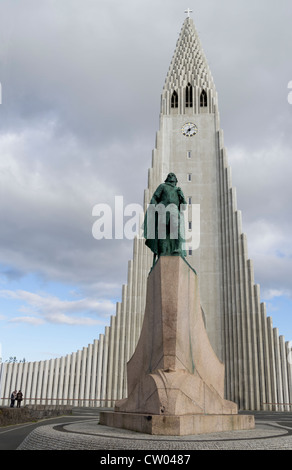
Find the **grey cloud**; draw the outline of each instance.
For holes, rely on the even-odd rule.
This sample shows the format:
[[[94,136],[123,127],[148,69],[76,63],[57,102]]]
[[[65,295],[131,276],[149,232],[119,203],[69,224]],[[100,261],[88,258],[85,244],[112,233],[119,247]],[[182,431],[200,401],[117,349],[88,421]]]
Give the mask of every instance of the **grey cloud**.
[[[13,270],[38,272],[45,278],[81,284],[83,289],[100,294],[106,283],[107,295],[120,295],[122,283],[126,282],[127,261],[132,255],[132,243],[128,241],[95,241],[91,234],[93,205],[100,202],[113,203],[114,195],[123,195],[126,203],[142,203],[159,119],[160,95],[184,16],[184,8],[174,0],[168,2],[165,11],[165,1],[129,2],[90,1],[27,1],[24,8],[19,2],[1,1],[2,74],[0,80],[3,86],[3,103],[0,108],[1,140],[1,197],[0,206],[2,225],[0,236],[2,262],[11,263]],[[218,91],[221,120],[239,202],[247,228],[261,216],[284,227],[287,234],[292,232],[285,212],[289,209],[290,192],[289,177],[291,173],[288,159],[280,161],[285,170],[284,180],[270,152],[272,142],[278,143],[277,151],[287,155],[291,146],[291,130],[292,106],[287,103],[287,84],[292,78],[290,62],[291,28],[290,21],[292,10],[290,1],[282,0],[280,6],[269,0],[253,2],[224,0],[220,2],[214,0],[198,6],[193,15]],[[264,284],[270,285],[275,276],[263,275],[266,265],[254,250],[255,269]],[[269,161],[262,172],[263,159],[256,161],[250,158],[250,152],[268,154]],[[245,156],[243,162],[232,158],[236,148],[242,149]],[[9,135],[22,136],[18,143],[4,141]],[[277,285],[281,287],[284,277],[278,269]]]

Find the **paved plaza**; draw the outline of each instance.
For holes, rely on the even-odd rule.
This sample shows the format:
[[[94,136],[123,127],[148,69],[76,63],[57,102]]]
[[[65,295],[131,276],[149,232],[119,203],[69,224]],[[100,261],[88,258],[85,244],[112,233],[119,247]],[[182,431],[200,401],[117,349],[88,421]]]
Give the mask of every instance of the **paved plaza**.
[[[17,450],[75,450],[132,451],[137,450],[146,451],[164,451],[221,450],[292,450],[292,413],[256,412],[255,417],[256,426],[254,430],[244,431],[238,431],[188,436],[153,436],[99,425],[98,417],[94,419],[84,415],[84,420],[73,423],[68,416],[68,422],[60,424],[45,424],[34,429],[24,440]]]

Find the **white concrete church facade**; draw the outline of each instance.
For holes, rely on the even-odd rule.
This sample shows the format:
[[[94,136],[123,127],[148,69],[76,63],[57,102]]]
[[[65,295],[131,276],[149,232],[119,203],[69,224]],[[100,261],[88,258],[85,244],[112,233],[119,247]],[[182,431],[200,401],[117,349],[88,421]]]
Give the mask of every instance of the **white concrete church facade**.
[[[160,124],[148,176],[148,187],[145,191],[144,198],[145,209],[158,185],[164,181],[169,172],[174,172],[189,204],[189,230],[194,230],[191,207],[195,204],[200,206],[200,242],[198,248],[188,251],[187,260],[199,275],[201,302],[210,341],[217,355],[225,363],[225,388],[226,398],[237,403],[241,410],[272,410],[287,411],[292,409],[292,368],[289,345],[273,326],[271,318],[266,315],[265,304],[260,302],[260,289],[254,282],[253,265],[247,254],[247,242],[241,228],[241,215],[236,206],[236,194],[232,184],[219,118],[217,95],[212,76],[197,33],[189,14],[183,24],[162,92],[161,103]],[[76,405],[113,406],[114,401],[127,396],[126,365],[134,351],[142,326],[146,294],[146,281],[152,262],[152,254],[140,238],[134,240],[133,257],[128,266],[128,282],[122,289],[122,300],[116,305],[116,314],[111,317],[110,324],[94,343],[76,352],[61,358],[37,362],[2,365],[2,371],[0,397],[9,397],[12,390],[22,388],[25,398],[25,403],[70,404]]]

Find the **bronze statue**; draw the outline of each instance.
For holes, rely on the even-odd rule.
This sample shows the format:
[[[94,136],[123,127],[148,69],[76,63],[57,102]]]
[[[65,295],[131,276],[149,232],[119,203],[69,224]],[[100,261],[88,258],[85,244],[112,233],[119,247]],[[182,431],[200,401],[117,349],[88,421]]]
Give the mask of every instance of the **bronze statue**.
[[[144,222],[144,233],[145,243],[151,250],[154,254],[153,263],[161,256],[180,256],[185,257],[187,252],[183,249],[184,235],[184,219],[182,211],[186,208],[182,206],[187,204],[184,197],[182,190],[176,186],[178,181],[174,173],[169,173],[164,183],[160,184],[153,195],[147,210]]]

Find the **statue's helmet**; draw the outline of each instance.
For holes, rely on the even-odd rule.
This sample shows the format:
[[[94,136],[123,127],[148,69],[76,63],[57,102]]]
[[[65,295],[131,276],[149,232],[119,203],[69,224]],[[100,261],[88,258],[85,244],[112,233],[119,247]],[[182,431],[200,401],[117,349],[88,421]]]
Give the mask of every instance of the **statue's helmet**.
[[[176,175],[173,173],[169,173],[167,176],[166,180],[164,181],[166,182],[173,181],[171,182],[175,181],[177,183],[178,181]]]

